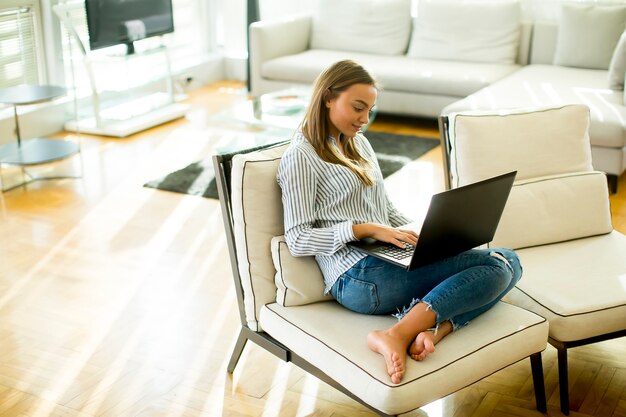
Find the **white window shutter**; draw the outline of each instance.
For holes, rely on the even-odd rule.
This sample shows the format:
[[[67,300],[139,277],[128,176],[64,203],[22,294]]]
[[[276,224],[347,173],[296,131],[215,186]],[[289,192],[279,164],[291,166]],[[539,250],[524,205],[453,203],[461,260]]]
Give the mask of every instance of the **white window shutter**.
[[[0,87],[8,87],[23,84],[38,84],[40,79],[36,37],[36,14],[32,7],[24,6],[5,8],[0,7]]]

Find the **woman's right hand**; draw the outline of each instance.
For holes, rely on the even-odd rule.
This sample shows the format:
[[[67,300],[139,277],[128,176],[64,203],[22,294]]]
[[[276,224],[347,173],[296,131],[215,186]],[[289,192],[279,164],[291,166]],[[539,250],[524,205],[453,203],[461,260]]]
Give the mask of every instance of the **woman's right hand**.
[[[353,224],[353,233],[358,240],[368,237],[381,241],[389,243],[401,248],[405,248],[405,244],[415,245],[419,236],[414,230],[400,229],[379,224],[371,223],[365,223],[361,224]]]

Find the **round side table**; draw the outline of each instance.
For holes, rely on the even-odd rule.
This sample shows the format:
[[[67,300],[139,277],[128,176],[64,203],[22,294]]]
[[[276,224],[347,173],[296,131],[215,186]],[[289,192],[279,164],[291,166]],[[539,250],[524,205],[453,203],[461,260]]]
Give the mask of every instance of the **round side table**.
[[[34,104],[49,101],[66,94],[66,89],[62,87],[43,85],[22,85],[18,86],[0,89],[0,103],[13,105],[17,142],[0,146],[0,170],[2,164],[23,166],[36,165],[61,160],[67,158],[80,152],[80,146],[76,143],[69,141],[46,138],[38,138],[22,139],[19,124],[17,106]],[[42,178],[32,178],[32,180],[43,179],[68,178],[66,177],[46,177]],[[26,181],[16,186],[23,185],[31,181]],[[6,189],[1,191],[7,191],[17,186]]]

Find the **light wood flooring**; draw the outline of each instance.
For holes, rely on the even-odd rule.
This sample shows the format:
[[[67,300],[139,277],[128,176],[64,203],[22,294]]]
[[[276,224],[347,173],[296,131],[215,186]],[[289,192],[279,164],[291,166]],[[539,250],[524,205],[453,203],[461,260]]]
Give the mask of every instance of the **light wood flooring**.
[[[0,195],[0,417],[138,416],[143,417],[238,416],[371,416],[369,410],[290,364],[282,362],[255,346],[248,346],[233,376],[224,371],[239,327],[239,323],[218,201],[143,188],[142,184],[209,155],[236,140],[253,143],[256,133],[214,126],[211,115],[246,99],[241,83],[223,82],[190,92],[188,101],[193,107],[188,117],[124,139],[82,136],[84,178],[34,183]],[[570,371],[573,416],[626,417],[626,340],[622,339],[571,350]],[[529,364],[526,360],[505,369],[476,384],[424,407],[419,414],[432,417],[541,416],[534,409]],[[402,209],[416,210],[414,203],[425,203],[433,192],[443,189],[440,148],[436,148],[388,179],[390,194]],[[379,117],[372,128],[437,137],[436,122]],[[559,416],[556,351],[548,347],[543,356],[550,416]],[[621,177],[619,193],[611,197],[615,228],[626,233],[626,176]],[[399,191],[408,184],[419,186],[420,196],[405,196]],[[68,160],[53,168],[75,172],[81,165]]]

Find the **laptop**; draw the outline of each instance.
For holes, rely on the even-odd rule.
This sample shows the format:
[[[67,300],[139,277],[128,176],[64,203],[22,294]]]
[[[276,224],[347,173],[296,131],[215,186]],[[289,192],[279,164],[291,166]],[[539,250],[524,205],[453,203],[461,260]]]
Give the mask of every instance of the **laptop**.
[[[449,257],[490,242],[494,236],[515,178],[517,171],[511,172],[433,195],[426,215],[419,231],[411,224],[401,228],[416,230],[420,233],[416,246],[408,245],[403,249],[391,244],[368,238],[348,243],[349,245],[360,251],[392,263],[409,270]]]

